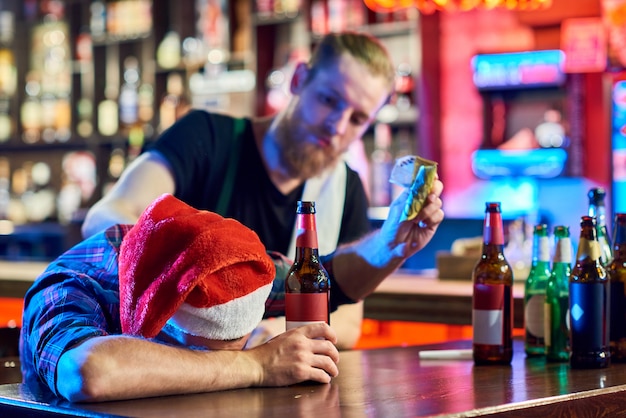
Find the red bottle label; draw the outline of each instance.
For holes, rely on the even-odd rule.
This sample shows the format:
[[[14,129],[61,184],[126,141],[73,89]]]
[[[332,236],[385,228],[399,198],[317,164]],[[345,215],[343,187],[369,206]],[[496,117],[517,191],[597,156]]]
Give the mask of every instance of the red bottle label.
[[[316,229],[315,216],[312,214],[308,215],[299,215],[297,218],[297,226],[296,247],[305,248],[318,248],[317,232]]]
[[[319,322],[328,322],[329,314],[329,297],[328,293],[287,293],[285,296],[285,306],[286,326],[287,330],[310,323]]]
[[[505,338],[506,321],[512,321],[512,315],[509,311],[512,306],[512,293],[507,290],[507,285],[496,285],[476,284],[474,286],[472,319],[473,329],[473,344],[500,345],[504,344]],[[505,318],[507,312],[511,317]]]

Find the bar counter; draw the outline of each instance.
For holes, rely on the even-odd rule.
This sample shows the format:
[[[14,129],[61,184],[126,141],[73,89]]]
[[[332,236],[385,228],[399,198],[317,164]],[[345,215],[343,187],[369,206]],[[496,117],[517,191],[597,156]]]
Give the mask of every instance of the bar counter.
[[[430,346],[340,352],[339,375],[329,384],[306,384],[277,388],[252,388],[201,394],[86,404],[73,404],[54,398],[50,394],[29,390],[24,384],[0,385],[0,416],[131,416],[135,417],[208,416],[217,418],[264,417],[382,417],[387,418],[447,416],[452,417],[485,416],[498,417],[523,417],[554,416],[581,417],[623,417],[626,397],[626,364],[615,364],[605,369],[572,370],[567,363],[546,363],[543,358],[525,358],[522,340],[515,340],[515,352],[511,366],[474,366],[472,360],[419,360],[419,350],[438,348],[468,348],[472,344],[468,341],[453,342]]]
[[[366,298],[364,304],[364,316],[371,319],[408,321],[454,325],[471,325],[472,288],[471,281],[448,280],[438,278],[436,269],[417,272],[412,272],[400,270],[381,283],[374,293]],[[36,262],[14,262],[0,261],[0,297],[22,298],[34,280],[46,267],[48,263]],[[513,289],[514,299],[514,323],[516,328],[523,328],[523,300],[524,290],[523,283],[516,282]]]

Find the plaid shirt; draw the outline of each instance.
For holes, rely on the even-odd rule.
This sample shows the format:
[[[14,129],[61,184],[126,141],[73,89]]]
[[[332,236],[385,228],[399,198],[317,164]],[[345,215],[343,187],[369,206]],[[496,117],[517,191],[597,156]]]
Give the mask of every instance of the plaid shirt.
[[[42,383],[58,395],[55,376],[58,360],[64,352],[92,337],[121,334],[118,265],[118,258],[121,241],[133,225],[116,225],[79,243],[52,262],[31,287],[25,296],[20,351],[23,378],[26,383]],[[277,275],[266,303],[265,318],[284,315],[284,279],[291,263],[279,254],[270,252],[277,268]],[[339,288],[335,287],[331,293],[331,310],[335,310],[339,304],[352,303]],[[332,256],[326,256],[322,260],[326,265]]]

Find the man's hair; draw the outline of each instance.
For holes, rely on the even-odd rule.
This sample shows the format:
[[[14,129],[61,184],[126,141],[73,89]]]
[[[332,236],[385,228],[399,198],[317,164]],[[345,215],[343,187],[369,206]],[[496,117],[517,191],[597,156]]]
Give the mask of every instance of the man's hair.
[[[359,62],[365,65],[372,75],[381,76],[388,82],[390,93],[393,92],[395,84],[395,69],[388,51],[380,41],[371,35],[364,33],[347,31],[339,33],[331,33],[324,36],[319,43],[313,53],[309,62],[309,69],[310,69],[308,81],[315,77],[316,72],[321,68],[334,64],[339,57],[345,53],[349,54]]]

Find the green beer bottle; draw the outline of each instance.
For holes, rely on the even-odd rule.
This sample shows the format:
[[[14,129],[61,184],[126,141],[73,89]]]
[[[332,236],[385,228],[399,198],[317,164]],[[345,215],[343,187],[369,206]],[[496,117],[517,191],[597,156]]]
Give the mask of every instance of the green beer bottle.
[[[527,356],[541,356],[545,354],[544,331],[544,306],[546,291],[546,286],[551,273],[550,270],[550,248],[547,225],[543,224],[539,224],[534,226],[533,237],[533,251],[531,267],[525,285],[524,308],[525,338],[525,351]]]
[[[555,247],[552,262],[552,271],[547,283],[544,318],[544,328],[546,360],[552,362],[567,362],[569,359],[570,347],[569,330],[567,317],[569,308],[569,277],[571,273],[571,267],[573,252],[569,228],[565,226],[555,226],[554,231]]]

